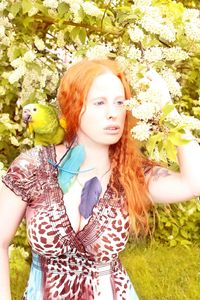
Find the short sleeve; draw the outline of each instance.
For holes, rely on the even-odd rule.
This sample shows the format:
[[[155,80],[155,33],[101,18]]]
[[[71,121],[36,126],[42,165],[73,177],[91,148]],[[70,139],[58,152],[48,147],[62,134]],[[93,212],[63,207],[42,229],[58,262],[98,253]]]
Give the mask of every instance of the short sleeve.
[[[12,191],[18,196],[21,196],[22,200],[26,202],[29,202],[29,197],[31,189],[33,189],[35,185],[37,178],[37,169],[38,169],[37,165],[37,160],[35,156],[32,154],[37,152],[34,148],[32,149],[20,154],[12,163],[9,168],[5,176],[3,177],[2,182]]]

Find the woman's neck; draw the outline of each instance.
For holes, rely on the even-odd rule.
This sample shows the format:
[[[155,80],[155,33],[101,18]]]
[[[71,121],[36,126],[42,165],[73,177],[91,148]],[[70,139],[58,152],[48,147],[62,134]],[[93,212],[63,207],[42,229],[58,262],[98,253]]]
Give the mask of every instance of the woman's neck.
[[[89,172],[84,175],[88,177],[89,175],[94,176],[92,175],[100,177],[108,170],[109,170],[110,166],[109,151],[109,147],[106,145],[96,145],[98,146],[93,145],[92,147],[87,145],[83,145],[85,149],[86,156],[85,160],[81,166],[80,170],[95,168],[90,172]]]

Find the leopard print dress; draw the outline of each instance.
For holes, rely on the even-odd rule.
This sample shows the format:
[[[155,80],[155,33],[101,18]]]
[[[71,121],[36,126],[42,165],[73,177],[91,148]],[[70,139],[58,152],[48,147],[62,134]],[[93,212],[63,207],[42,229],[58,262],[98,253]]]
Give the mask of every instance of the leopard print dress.
[[[124,249],[128,239],[129,225],[129,220],[122,189],[121,198],[116,198],[114,192],[109,185],[104,195],[93,208],[92,216],[82,230],[76,233],[73,229],[66,212],[63,198],[63,193],[58,183],[57,176],[57,171],[48,161],[48,159],[56,161],[56,152],[54,146],[43,147],[38,146],[28,151],[23,153],[14,160],[9,169],[3,181],[14,193],[21,196],[23,200],[27,202],[26,217],[28,238],[33,252],[33,261],[28,285],[23,299],[28,300],[134,300],[138,298],[127,274],[118,257],[119,253]],[[40,277],[41,284],[36,284]]]

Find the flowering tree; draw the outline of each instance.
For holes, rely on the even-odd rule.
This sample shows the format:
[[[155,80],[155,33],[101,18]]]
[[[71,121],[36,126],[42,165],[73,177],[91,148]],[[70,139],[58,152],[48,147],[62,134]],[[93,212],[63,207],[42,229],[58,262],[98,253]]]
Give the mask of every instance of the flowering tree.
[[[25,132],[21,117],[21,107],[30,102],[55,102],[56,92],[60,76],[69,66],[83,58],[108,57],[117,59],[126,74],[133,91],[133,98],[127,101],[126,106],[138,120],[138,124],[131,131],[133,137],[141,141],[150,157],[159,161],[170,162],[176,161],[176,153],[175,146],[185,142],[181,137],[182,130],[186,126],[193,130],[197,135],[200,128],[200,123],[198,119],[200,112],[199,100],[200,94],[200,77],[199,73],[200,53],[200,26],[199,9],[186,9],[183,4],[172,1],[148,0],[123,1],[119,0],[92,1],[76,0],[2,0],[0,4],[0,44],[1,78],[0,93],[1,99],[0,130],[1,134],[0,147],[1,152],[0,159],[7,166],[23,146],[31,145],[31,141]],[[154,68],[163,76],[167,83],[172,98],[176,107],[181,114],[179,115],[173,113],[173,105],[166,105],[162,112],[158,104],[158,97],[162,97],[162,90],[152,88],[141,79],[149,68]]]

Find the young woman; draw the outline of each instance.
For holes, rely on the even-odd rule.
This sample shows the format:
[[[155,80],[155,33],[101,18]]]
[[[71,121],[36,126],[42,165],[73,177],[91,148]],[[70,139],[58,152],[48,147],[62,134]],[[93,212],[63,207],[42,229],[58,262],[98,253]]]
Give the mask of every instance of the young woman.
[[[200,194],[200,147],[193,137],[189,136],[191,140],[188,144],[178,148],[178,157],[181,171],[177,173],[154,165],[142,156],[135,141],[129,134],[133,117],[125,110],[124,101],[131,96],[129,87],[124,76],[116,62],[109,60],[85,60],[70,68],[63,76],[58,92],[58,100],[63,115],[67,121],[68,127],[64,143],[57,146],[52,145],[47,147],[38,146],[20,155],[11,165],[3,180],[4,184],[1,192],[0,213],[0,300],[10,300],[8,253],[9,244],[22,218],[26,214],[28,236],[33,253],[33,261],[28,285],[24,298],[28,300],[104,300],[133,300],[138,298],[126,272],[118,259],[118,255],[125,247],[130,229],[136,235],[148,232],[148,210],[153,202],[169,203],[187,200]],[[152,83],[162,84],[162,80],[150,72],[148,76]],[[164,105],[162,98],[160,103]]]

